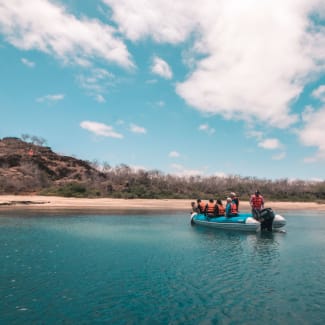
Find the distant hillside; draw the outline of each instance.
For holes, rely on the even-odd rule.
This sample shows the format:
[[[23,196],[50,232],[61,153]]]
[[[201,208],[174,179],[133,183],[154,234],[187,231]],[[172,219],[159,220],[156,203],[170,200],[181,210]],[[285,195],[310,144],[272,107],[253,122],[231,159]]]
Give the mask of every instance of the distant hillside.
[[[37,192],[46,188],[58,188],[68,184],[88,184],[96,180],[101,181],[105,181],[105,175],[94,168],[87,162],[82,160],[67,156],[60,155],[53,152],[50,147],[46,147],[23,141],[18,138],[8,137],[0,140],[0,193],[24,193]]]
[[[98,163],[93,163],[55,153],[48,147],[41,145],[46,141],[41,138],[24,135],[23,139],[30,139],[31,143],[18,138],[8,137],[0,140],[0,194],[20,194],[35,193],[39,194],[81,197],[149,198],[175,198],[192,199],[200,197],[204,199],[213,198],[225,199],[231,191],[235,191],[242,201],[247,199],[258,188],[267,200],[294,201],[308,201],[325,202],[325,181],[317,182],[298,180],[292,181],[287,179],[273,180],[250,177],[243,177],[236,175],[225,177],[212,176],[208,177],[196,176],[189,177],[164,174],[157,170],[135,170],[124,164],[112,167],[105,162],[100,170]]]

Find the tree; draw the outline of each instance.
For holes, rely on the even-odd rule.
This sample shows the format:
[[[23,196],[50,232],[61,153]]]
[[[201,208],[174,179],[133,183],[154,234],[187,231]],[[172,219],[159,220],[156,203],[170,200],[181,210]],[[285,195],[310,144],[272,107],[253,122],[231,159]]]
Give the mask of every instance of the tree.
[[[36,145],[43,146],[46,142],[46,140],[44,138],[36,136],[32,136],[31,138],[31,142]]]
[[[32,144],[42,146],[47,142],[44,138],[36,136],[34,136],[27,134],[22,134],[21,137],[22,140],[26,142],[30,141]]]
[[[30,135],[26,134],[22,134],[21,136],[22,140],[24,140],[25,142],[29,141],[27,140],[30,139]]]

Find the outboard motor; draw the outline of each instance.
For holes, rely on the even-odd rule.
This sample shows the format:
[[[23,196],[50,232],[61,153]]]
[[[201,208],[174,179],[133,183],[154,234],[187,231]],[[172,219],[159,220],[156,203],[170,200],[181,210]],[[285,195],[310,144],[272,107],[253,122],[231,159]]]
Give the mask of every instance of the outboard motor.
[[[271,208],[264,208],[266,209],[262,209],[259,213],[259,220],[261,223],[261,230],[265,230],[272,231],[273,222],[275,215],[275,214]]]

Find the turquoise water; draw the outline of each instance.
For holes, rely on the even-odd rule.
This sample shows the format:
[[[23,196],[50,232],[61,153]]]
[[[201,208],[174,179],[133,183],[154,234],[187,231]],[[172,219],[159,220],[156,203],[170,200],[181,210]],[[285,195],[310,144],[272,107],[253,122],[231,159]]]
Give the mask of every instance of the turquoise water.
[[[188,215],[118,215],[114,216],[92,215],[66,216],[60,215],[17,216],[0,214],[0,258],[1,262],[0,285],[1,300],[0,307],[0,324],[7,324],[320,324],[325,324],[325,214],[285,213],[287,233],[253,234],[191,226]]]

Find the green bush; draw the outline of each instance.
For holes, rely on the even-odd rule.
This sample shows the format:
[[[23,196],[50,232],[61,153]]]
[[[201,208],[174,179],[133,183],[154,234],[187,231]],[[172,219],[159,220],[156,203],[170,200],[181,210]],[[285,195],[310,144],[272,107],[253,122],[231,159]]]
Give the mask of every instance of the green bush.
[[[49,188],[44,190],[39,194],[46,195],[53,195],[67,197],[87,197],[91,196],[90,193],[87,189],[87,187],[81,184],[77,183],[67,183],[69,184],[62,185],[59,187]]]

